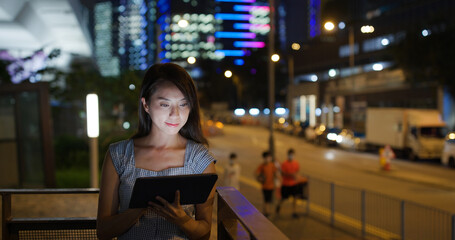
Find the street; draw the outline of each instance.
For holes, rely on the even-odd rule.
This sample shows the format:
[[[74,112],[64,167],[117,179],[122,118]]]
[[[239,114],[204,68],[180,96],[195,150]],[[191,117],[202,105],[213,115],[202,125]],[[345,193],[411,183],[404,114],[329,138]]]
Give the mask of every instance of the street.
[[[380,169],[378,154],[351,152],[335,148],[321,147],[308,143],[304,139],[275,132],[275,150],[278,161],[285,161],[287,149],[291,147],[295,149],[295,158],[300,163],[301,173],[308,176],[337,184],[379,193],[434,208],[455,213],[455,171],[434,163],[422,162],[412,162],[405,160],[392,160],[390,171],[385,171]],[[262,162],[261,153],[268,149],[269,134],[268,129],[261,127],[255,127],[226,125],[224,129],[224,135],[209,137],[210,149],[218,161],[217,168],[221,173],[227,164],[227,160],[230,152],[236,152],[238,156],[238,162],[241,166],[241,183],[254,187],[260,196],[259,185],[254,179],[254,172],[258,165]]]

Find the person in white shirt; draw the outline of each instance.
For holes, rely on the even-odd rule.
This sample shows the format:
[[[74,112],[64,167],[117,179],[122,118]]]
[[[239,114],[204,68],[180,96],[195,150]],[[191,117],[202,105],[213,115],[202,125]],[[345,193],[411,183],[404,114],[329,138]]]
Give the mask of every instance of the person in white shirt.
[[[239,164],[236,162],[237,156],[235,153],[231,153],[229,157],[229,163],[226,167],[224,177],[224,183],[226,186],[230,186],[234,187],[238,190],[240,190],[239,181],[241,168]]]

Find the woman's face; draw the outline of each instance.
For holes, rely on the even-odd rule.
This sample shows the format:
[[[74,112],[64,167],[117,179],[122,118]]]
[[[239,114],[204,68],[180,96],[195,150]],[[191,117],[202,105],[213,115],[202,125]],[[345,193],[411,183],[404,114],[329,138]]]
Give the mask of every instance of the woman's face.
[[[170,135],[177,134],[186,123],[188,119],[190,111],[190,104],[183,94],[173,83],[166,81],[159,85],[152,96],[148,105],[144,98],[141,99],[144,108],[151,118],[152,120],[152,132],[160,131]]]

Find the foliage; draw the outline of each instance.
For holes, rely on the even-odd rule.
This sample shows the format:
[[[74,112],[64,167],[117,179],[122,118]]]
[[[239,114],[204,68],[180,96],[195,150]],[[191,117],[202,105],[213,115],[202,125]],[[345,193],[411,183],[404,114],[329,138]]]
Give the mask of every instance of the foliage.
[[[90,187],[90,171],[88,168],[82,169],[73,168],[69,168],[67,169],[57,169],[56,172],[56,187],[59,188],[86,188]]]
[[[59,169],[70,169],[68,168],[83,169],[89,167],[89,147],[87,141],[83,139],[73,136],[67,135],[57,137],[54,142],[55,156],[56,168]]]

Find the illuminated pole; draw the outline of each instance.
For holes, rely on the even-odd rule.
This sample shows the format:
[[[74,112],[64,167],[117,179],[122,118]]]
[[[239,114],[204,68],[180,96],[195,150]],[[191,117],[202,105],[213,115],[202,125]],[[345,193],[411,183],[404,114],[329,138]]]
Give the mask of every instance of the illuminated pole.
[[[269,142],[269,150],[273,159],[275,159],[274,139],[273,130],[273,117],[275,109],[275,67],[273,62],[268,58],[269,65],[268,66],[269,96],[269,107],[270,111],[269,116],[269,129],[270,133]],[[269,12],[270,22],[270,31],[268,37],[268,56],[271,57],[274,53],[274,46],[275,24],[275,16],[274,0],[269,0],[270,14]]]
[[[87,134],[90,140],[90,187],[95,188],[99,188],[98,173],[99,169],[98,164],[98,147],[99,125],[98,95],[94,94],[88,94],[86,98],[87,123]]]
[[[355,41],[354,28],[351,24],[348,29],[349,37],[349,64],[351,76],[353,73],[353,69],[355,65],[355,58],[354,60],[355,52],[354,48],[355,46]],[[354,86],[353,87],[354,89]]]

